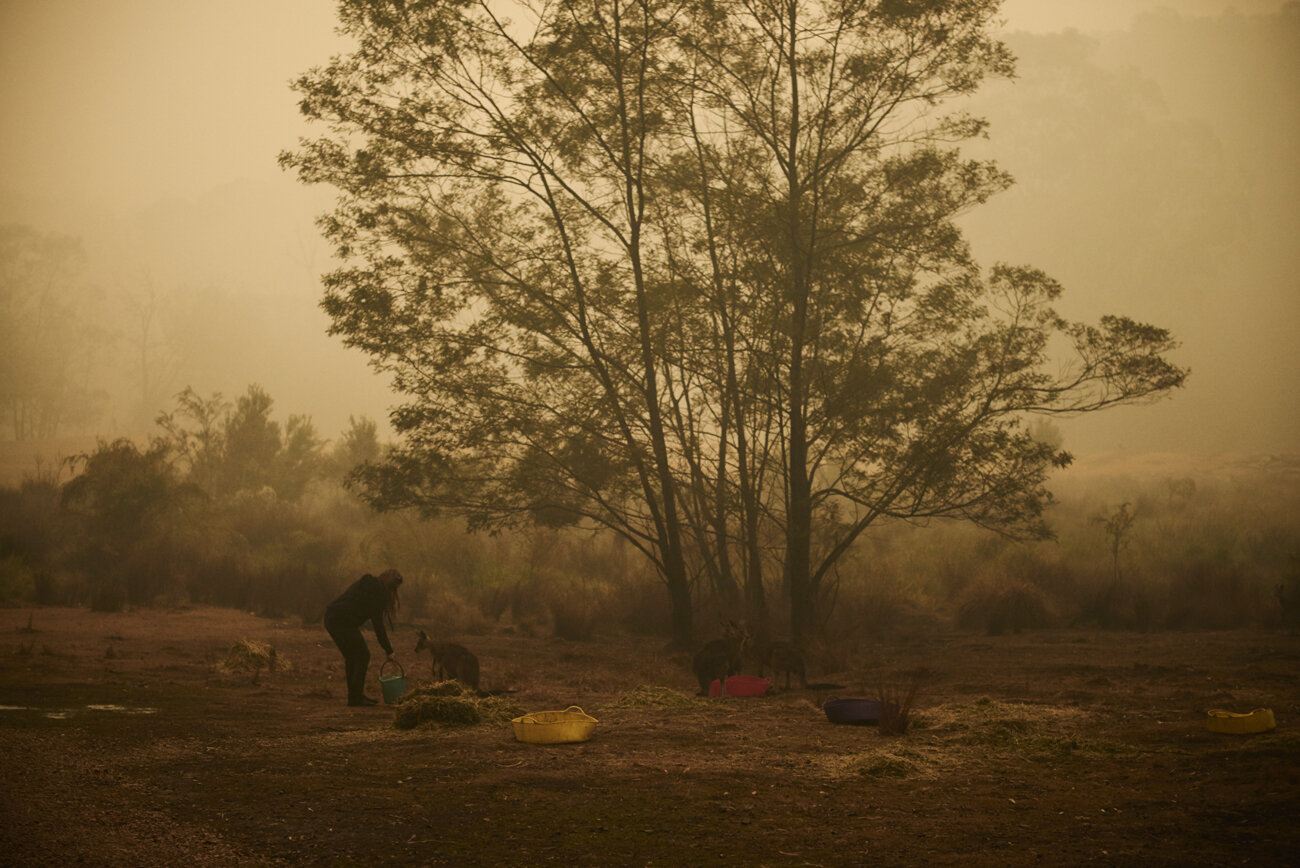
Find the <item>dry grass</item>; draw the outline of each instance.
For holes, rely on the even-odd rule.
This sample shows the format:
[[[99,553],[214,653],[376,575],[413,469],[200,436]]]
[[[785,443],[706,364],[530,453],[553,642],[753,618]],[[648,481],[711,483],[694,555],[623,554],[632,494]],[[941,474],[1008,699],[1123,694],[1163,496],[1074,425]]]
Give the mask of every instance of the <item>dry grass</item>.
[[[273,645],[258,640],[248,639],[241,639],[230,648],[225,658],[218,666],[219,670],[229,673],[253,673],[255,676],[262,671],[286,671],[292,668],[290,662],[279,654]]]

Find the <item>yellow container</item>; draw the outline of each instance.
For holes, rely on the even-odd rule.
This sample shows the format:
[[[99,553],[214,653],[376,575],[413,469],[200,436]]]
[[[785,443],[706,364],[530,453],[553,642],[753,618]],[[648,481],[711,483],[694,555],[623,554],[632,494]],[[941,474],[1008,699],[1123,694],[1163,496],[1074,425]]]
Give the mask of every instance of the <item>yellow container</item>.
[[[590,738],[598,721],[584,712],[578,706],[572,706],[562,711],[546,711],[527,714],[513,719],[512,723],[516,739],[521,742],[537,744],[551,744],[583,742]]]
[[[1262,732],[1273,729],[1276,725],[1274,715],[1271,709],[1259,708],[1247,713],[1236,713],[1220,709],[1208,709],[1207,729],[1216,732],[1234,734],[1249,734]]]

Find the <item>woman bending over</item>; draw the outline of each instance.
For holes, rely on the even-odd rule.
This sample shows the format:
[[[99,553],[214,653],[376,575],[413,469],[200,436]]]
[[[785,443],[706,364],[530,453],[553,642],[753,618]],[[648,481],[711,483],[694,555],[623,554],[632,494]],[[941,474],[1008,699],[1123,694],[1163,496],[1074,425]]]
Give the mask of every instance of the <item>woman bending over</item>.
[[[323,619],[325,628],[344,657],[349,707],[376,705],[378,701],[364,694],[364,686],[370,658],[370,652],[360,628],[367,621],[371,622],[377,640],[391,662],[395,657],[387,632],[399,607],[398,588],[404,579],[396,569],[389,569],[377,577],[367,574],[352,584],[336,599],[327,606]]]

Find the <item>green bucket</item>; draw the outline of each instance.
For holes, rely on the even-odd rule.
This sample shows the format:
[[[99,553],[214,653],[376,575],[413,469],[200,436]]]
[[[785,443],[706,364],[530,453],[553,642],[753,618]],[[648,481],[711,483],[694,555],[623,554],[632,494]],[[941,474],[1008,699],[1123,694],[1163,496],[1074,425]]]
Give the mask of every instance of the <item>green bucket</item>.
[[[379,677],[383,699],[386,704],[392,704],[398,701],[405,693],[405,686],[404,669],[396,661],[388,660],[381,667]],[[396,665],[399,671],[395,673],[384,674],[384,668],[390,664]]]

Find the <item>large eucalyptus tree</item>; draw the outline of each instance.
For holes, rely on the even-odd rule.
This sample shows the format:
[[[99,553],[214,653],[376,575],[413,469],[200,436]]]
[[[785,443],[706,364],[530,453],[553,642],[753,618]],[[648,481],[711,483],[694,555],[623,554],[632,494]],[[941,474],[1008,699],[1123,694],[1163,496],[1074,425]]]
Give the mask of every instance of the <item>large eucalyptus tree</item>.
[[[1050,307],[1060,288],[1037,270],[999,265],[985,273],[973,261],[954,220],[1010,182],[994,165],[961,159],[955,143],[981,133],[981,122],[940,108],[990,76],[1010,75],[1013,60],[995,37],[996,0],[551,0],[546,2],[343,0],[339,17],[356,48],[297,81],[304,113],[328,131],[281,158],[307,183],[332,183],[340,192],[337,210],[320,222],[344,264],[326,278],[325,306],[343,340],[368,352],[408,400],[392,414],[403,441],[387,460],[359,474],[377,506],[459,510],[484,527],[520,520],[593,523],[623,535],[653,561],[669,587],[677,643],[691,641],[691,587],[704,576],[724,600],[743,589],[752,614],[765,618],[765,579],[786,576],[795,639],[815,633],[825,578],[861,533],[881,518],[961,517],[1017,534],[1041,534],[1047,469],[1069,459],[1026,433],[1026,415],[1076,413],[1152,398],[1180,384],[1185,374],[1163,357],[1174,345],[1166,331],[1114,316],[1092,327],[1063,321]]]

